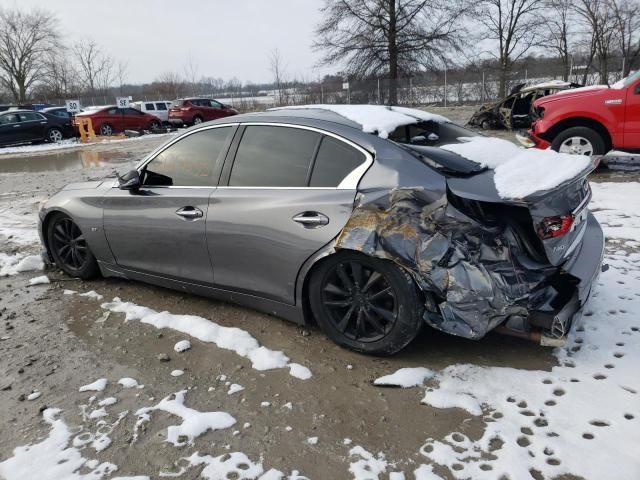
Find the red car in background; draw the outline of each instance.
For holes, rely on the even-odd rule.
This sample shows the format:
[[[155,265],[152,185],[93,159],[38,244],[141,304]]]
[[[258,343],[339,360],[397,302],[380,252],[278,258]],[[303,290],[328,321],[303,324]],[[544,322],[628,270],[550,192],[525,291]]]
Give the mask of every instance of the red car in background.
[[[564,153],[591,155],[602,155],[611,150],[640,151],[640,70],[610,86],[600,85],[567,90],[540,99],[534,102],[536,119],[528,132],[529,139],[523,140],[525,145],[543,149],[549,148]]]
[[[168,120],[170,124],[178,126],[187,125],[196,125],[206,121],[213,120],[238,114],[239,112],[233,108],[223,104],[215,100],[203,98],[186,98],[172,101],[168,114]]]
[[[76,114],[76,118],[90,118],[92,121],[92,126],[95,133],[101,135],[110,135],[127,130],[137,130],[137,131],[158,129],[162,126],[160,120],[154,116],[133,108],[119,108],[115,106],[109,106],[98,109],[90,110]],[[74,120],[74,125],[77,129],[77,124]]]

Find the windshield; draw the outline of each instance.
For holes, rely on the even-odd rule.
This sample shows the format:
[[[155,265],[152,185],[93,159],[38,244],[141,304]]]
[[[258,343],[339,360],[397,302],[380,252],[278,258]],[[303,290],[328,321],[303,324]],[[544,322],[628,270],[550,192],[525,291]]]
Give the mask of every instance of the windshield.
[[[639,79],[640,79],[640,70],[637,70],[626,77],[617,82],[610,87],[613,88],[618,88],[618,89],[627,87],[628,86],[635,81]]]

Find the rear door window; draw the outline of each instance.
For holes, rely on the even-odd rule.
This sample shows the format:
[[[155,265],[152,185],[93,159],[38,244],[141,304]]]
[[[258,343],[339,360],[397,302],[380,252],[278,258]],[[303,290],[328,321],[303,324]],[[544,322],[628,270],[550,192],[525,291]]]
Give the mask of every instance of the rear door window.
[[[342,141],[326,135],[322,140],[314,165],[309,186],[314,187],[337,187],[346,176],[363,163],[366,159],[363,153]]]
[[[274,126],[247,126],[245,130],[237,151],[229,179],[229,186],[270,187],[305,187],[312,158],[321,135],[313,131],[295,128]]]
[[[221,161],[226,152],[230,135],[233,129],[232,127],[220,127],[196,132],[181,139],[164,150],[148,163],[144,170],[143,184],[149,186],[216,186],[217,178],[212,178],[217,163]]]
[[[167,104],[163,102],[159,102],[155,104],[157,110],[167,110]]]
[[[151,110],[155,110],[155,107],[153,103],[145,103],[145,108],[147,111]]]

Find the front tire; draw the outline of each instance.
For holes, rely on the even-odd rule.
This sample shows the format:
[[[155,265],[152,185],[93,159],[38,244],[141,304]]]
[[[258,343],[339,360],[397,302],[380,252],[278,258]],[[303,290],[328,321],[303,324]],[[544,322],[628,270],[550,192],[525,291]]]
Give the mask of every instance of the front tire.
[[[57,266],[67,274],[71,276],[83,279],[90,279],[99,275],[99,268],[95,257],[90,250],[83,233],[71,218],[63,214],[57,214],[48,222],[47,229],[47,239],[50,252]]]
[[[605,154],[607,150],[605,141],[599,133],[592,129],[587,127],[572,127],[560,132],[553,140],[551,147],[554,150],[561,153],[578,154],[590,156],[595,155],[601,155]]]
[[[195,116],[193,119],[192,124],[195,125],[199,125],[204,122],[203,121],[202,117],[198,116]]]
[[[113,133],[113,128],[110,124],[106,123],[100,126],[100,135],[107,136],[111,136],[114,132]]]
[[[47,138],[49,142],[53,143],[57,143],[63,140],[64,136],[62,131],[60,129],[56,128],[51,128],[47,133]]]
[[[161,127],[161,123],[157,121],[153,121],[150,123],[149,130],[153,131],[158,129]]]
[[[410,275],[390,261],[378,259],[356,252],[343,251],[333,255],[319,264],[312,274],[309,284],[309,297],[311,309],[320,328],[333,340],[338,344],[359,352],[376,355],[391,355],[400,351],[414,339],[423,325],[422,314],[422,305],[418,291]]]

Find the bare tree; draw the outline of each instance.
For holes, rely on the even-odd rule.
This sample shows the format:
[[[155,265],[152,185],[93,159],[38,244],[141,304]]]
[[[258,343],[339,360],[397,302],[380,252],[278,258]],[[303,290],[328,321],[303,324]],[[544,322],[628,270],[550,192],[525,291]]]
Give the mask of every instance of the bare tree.
[[[46,57],[49,52],[56,51],[59,47],[59,37],[57,31],[57,20],[53,14],[45,10],[34,10],[30,12],[15,10],[0,9],[0,83],[11,92],[17,102],[24,102],[27,98],[27,92],[36,82],[43,78],[46,71]]]
[[[614,18],[614,23],[618,32],[618,47],[623,58],[622,75],[624,77],[628,76],[632,68],[634,61],[640,57],[640,3],[636,0],[611,0]]]
[[[599,73],[600,83],[604,84],[608,84],[609,80],[609,62],[618,34],[616,27],[614,14],[610,4],[610,0],[580,0],[575,7],[577,12],[583,20],[591,45],[591,57],[596,57],[598,65],[597,69]]]
[[[62,99],[78,93],[78,73],[71,62],[68,61],[66,50],[49,51],[44,58],[46,73],[42,78],[35,89],[40,95]]]
[[[325,52],[323,64],[345,63],[345,72],[356,78],[385,74],[389,76],[389,104],[397,103],[397,84],[400,74],[409,74],[421,68],[432,68],[446,60],[446,54],[460,49],[463,29],[464,0],[452,0],[445,2],[433,0],[326,0],[322,12],[323,18],[316,31],[317,37],[315,47]]]
[[[159,94],[171,96],[172,99],[178,98],[184,89],[185,84],[180,75],[174,72],[164,72],[158,76],[156,80],[153,83],[154,88]]]
[[[184,72],[186,81],[191,87],[193,95],[196,95],[196,89],[198,77],[198,66],[197,62],[193,57],[191,53],[189,53],[186,62],[184,66]]]
[[[571,71],[572,61],[571,53],[572,51],[572,46],[571,42],[575,34],[573,26],[575,23],[575,12],[573,6],[573,0],[547,0],[545,3],[545,10],[547,13],[545,20],[543,29],[544,43],[548,50],[556,54],[562,63],[563,69],[562,75],[564,80],[568,82]]]
[[[482,0],[477,8],[476,17],[484,28],[484,37],[496,42],[498,47],[497,54],[492,55],[498,60],[499,68],[499,95],[506,95],[508,82],[514,63],[535,46],[539,40],[540,27],[542,20],[538,12],[543,6],[543,0]]]
[[[277,106],[281,106],[288,103],[286,96],[286,90],[285,67],[282,58],[278,49],[274,49],[269,56],[269,67],[272,74],[273,81],[277,94]]]
[[[124,61],[119,61],[116,66],[115,75],[117,79],[119,86],[119,92],[121,96],[123,93],[123,86],[127,79],[128,71],[128,62]]]
[[[114,82],[114,61],[112,57],[102,52],[100,48],[95,41],[89,39],[78,42],[74,45],[73,50],[78,64],[78,68],[82,85],[91,96],[98,92],[103,92]]]

